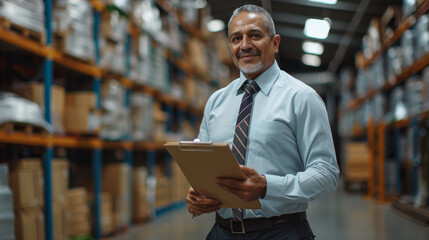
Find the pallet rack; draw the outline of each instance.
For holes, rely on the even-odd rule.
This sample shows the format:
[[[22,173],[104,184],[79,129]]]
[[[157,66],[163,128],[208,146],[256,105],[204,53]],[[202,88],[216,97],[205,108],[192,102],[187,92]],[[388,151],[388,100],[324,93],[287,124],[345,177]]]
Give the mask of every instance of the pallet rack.
[[[413,195],[417,195],[418,183],[418,170],[419,166],[418,149],[419,132],[422,123],[428,119],[428,115],[429,109],[424,109],[421,112],[402,120],[397,120],[387,123],[382,120],[376,122],[371,117],[366,123],[367,127],[357,126],[353,129],[350,135],[346,136],[348,139],[365,137],[370,151],[369,167],[370,175],[368,181],[367,198],[376,198],[379,202],[386,203],[393,203],[393,207],[398,206],[398,198],[401,198],[401,188],[403,183],[401,169],[411,170],[412,176],[411,184],[410,188]],[[366,102],[375,98],[378,93],[387,93],[395,87],[405,83],[409,77],[422,71],[425,67],[429,66],[429,53],[414,62],[411,66],[404,68],[401,73],[396,75],[392,78],[386,80],[383,86],[375,89],[368,89],[366,93],[361,97],[354,98],[349,102],[347,108],[339,116],[344,117],[358,110]],[[414,14],[404,19],[395,31],[393,35],[382,42],[381,49],[363,62],[362,69],[367,69],[374,64],[377,59],[381,57],[387,50],[391,46],[400,39],[403,33],[408,29],[412,28],[419,17],[428,12],[429,8],[429,1],[425,1]],[[387,192],[386,187],[386,165],[388,148],[392,148],[395,161],[395,193]],[[411,129],[413,141],[412,151],[413,157],[404,161],[401,157],[400,147],[401,129]],[[399,206],[402,206],[402,213],[411,216],[421,216],[426,212],[426,220],[429,224],[429,215],[427,215],[427,209],[417,208],[409,204]],[[347,89],[351,89],[354,83],[347,85]],[[394,138],[389,138],[388,134]],[[390,144],[387,140],[391,140]]]
[[[189,102],[175,99],[160,90],[141,84],[136,83],[129,79],[129,70],[125,76],[108,73],[99,67],[100,57],[98,36],[101,14],[107,6],[98,0],[90,0],[94,13],[94,24],[95,64],[86,63],[70,57],[54,49],[52,45],[52,29],[51,24],[53,4],[53,0],[44,0],[45,10],[46,41],[44,44],[36,42],[4,29],[0,28],[0,41],[10,46],[21,49],[44,59],[44,89],[51,89],[54,75],[54,64],[59,64],[69,69],[91,77],[93,89],[97,96],[97,107],[100,108],[100,93],[101,83],[103,78],[115,77],[129,90],[139,90],[149,94],[163,104],[169,117],[167,123],[167,132],[173,132],[173,117],[176,109],[176,121],[181,122],[186,119],[187,115],[194,124],[202,115],[202,109],[192,107]],[[145,151],[149,178],[153,176],[153,170],[158,152],[165,153],[162,142],[136,142],[129,140],[112,142],[103,140],[95,136],[90,137],[61,136],[46,134],[34,134],[30,135],[19,132],[12,133],[0,130],[0,143],[37,146],[45,148],[43,165],[45,185],[44,199],[52,199],[52,192],[51,165],[55,148],[60,147],[82,149],[88,149],[93,151],[92,167],[95,204],[94,211],[95,220],[94,233],[94,238],[99,240],[103,237],[101,231],[101,180],[103,157],[101,152],[105,149],[119,149],[125,152],[125,161],[129,166],[133,166],[133,151]],[[198,29],[187,23],[177,10],[165,0],[156,0],[157,4],[167,12],[178,17],[180,26],[189,34],[201,40],[206,41]],[[195,77],[208,84],[212,84],[203,73],[196,72],[190,64],[174,56],[171,51],[167,51],[165,55],[169,62],[187,74]],[[47,240],[53,240],[53,210],[52,202],[47,200],[44,207],[45,219],[45,231]],[[51,124],[51,91],[45,91],[45,119]],[[174,203],[155,210],[155,214],[160,214],[183,205],[183,203]],[[132,34],[139,31],[134,26],[130,26],[131,32],[128,37],[127,51],[129,55],[129,40]],[[165,161],[169,162],[171,159],[165,154]],[[129,62],[126,67],[129,69]]]

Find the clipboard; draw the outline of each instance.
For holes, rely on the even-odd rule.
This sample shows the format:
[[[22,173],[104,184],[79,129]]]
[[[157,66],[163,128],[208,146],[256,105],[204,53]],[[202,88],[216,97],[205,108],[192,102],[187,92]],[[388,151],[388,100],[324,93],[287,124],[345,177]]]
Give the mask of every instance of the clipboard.
[[[188,141],[184,142],[168,142],[164,144],[166,148],[178,165],[190,184],[195,190],[208,197],[219,200],[224,208],[260,209],[261,207],[259,200],[248,202],[241,199],[237,196],[219,187],[216,183],[216,177],[225,177],[245,180],[245,176],[240,167],[235,157],[227,143],[195,142]]]

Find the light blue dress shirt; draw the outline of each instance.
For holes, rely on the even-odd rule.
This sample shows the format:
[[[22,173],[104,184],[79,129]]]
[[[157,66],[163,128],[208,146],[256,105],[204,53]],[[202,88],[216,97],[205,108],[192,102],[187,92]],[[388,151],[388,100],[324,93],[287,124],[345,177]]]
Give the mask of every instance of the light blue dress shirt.
[[[260,200],[262,208],[257,210],[244,210],[244,218],[270,217],[290,213],[305,211],[309,202],[324,193],[331,192],[336,189],[339,172],[328,118],[325,106],[319,95],[311,88],[280,69],[275,61],[272,66],[255,79],[261,89],[254,97],[252,113],[248,136],[248,143],[245,165],[253,168],[260,174],[265,174],[267,181],[267,189],[265,197]],[[205,108],[198,138],[202,141],[209,141],[232,144],[237,117],[243,94],[242,84],[246,79],[242,72],[239,78],[210,96]],[[232,209],[223,208],[217,211],[224,218],[233,218]]]

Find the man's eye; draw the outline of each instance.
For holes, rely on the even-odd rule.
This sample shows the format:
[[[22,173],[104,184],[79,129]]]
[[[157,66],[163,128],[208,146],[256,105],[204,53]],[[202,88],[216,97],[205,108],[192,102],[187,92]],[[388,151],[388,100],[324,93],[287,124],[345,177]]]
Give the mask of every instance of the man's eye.
[[[236,42],[240,40],[240,38],[239,37],[235,37],[231,39],[231,42]]]
[[[257,39],[263,37],[259,34],[254,34],[253,33],[252,38]]]

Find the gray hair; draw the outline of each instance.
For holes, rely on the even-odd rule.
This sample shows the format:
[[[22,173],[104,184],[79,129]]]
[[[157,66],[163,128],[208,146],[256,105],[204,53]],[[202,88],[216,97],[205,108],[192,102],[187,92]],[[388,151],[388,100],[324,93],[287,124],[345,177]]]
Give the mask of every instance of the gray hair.
[[[246,12],[260,14],[262,15],[264,24],[271,40],[276,35],[275,26],[272,18],[268,12],[263,8],[256,5],[247,4],[249,5],[244,5],[234,10],[234,11],[228,23],[228,33],[229,35],[229,30],[232,19],[236,17],[239,13]]]

